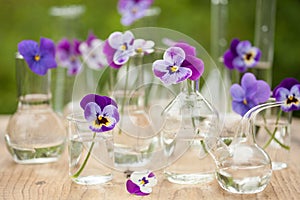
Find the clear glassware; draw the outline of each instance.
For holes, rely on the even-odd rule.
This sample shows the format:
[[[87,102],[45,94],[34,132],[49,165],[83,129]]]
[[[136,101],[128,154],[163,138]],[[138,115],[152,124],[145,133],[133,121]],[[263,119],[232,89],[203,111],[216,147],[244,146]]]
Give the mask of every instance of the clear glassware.
[[[114,149],[113,136],[111,131],[101,133],[97,133],[90,130],[90,122],[87,122],[81,113],[76,113],[68,116],[69,125],[68,126],[68,131],[69,139],[68,143],[69,163],[69,174],[71,178],[75,183],[85,185],[91,185],[105,183],[113,179],[112,168],[114,160]]]
[[[280,105],[282,103],[268,103],[259,105],[251,109],[245,114],[236,130],[236,136],[233,140],[230,145],[226,147],[220,137],[216,146],[211,148],[212,149],[211,153],[215,160],[217,168],[216,173],[217,181],[222,188],[232,193],[249,194],[257,193],[263,191],[269,183],[272,173],[272,168],[271,159],[264,149],[255,143],[254,135],[254,127],[253,123],[256,115],[262,110]]]
[[[16,74],[18,94],[18,107],[16,112],[11,117],[8,123],[5,138],[7,148],[15,161],[22,164],[41,163],[45,163],[57,161],[64,150],[66,134],[65,127],[62,119],[58,117],[51,107],[50,78],[50,74],[49,70],[46,76],[39,76],[31,71],[21,55],[17,52],[16,59]]]
[[[207,138],[215,138],[218,134],[218,114],[212,106],[196,89],[196,84],[192,80],[190,88],[187,84],[186,80],[182,92],[166,107],[163,113],[164,121],[164,125],[161,131],[161,135],[163,143],[164,152],[168,159],[167,163],[169,166],[164,169],[164,174],[170,182],[182,184],[194,184],[212,181],[214,177],[215,168],[213,159],[208,153],[209,149],[207,143],[210,142]]]
[[[255,142],[263,148],[267,152],[270,157],[272,161],[272,169],[275,170],[285,169],[288,165],[291,141],[291,130],[292,116],[292,112],[283,112],[280,107],[280,105],[276,106],[270,107],[260,111],[253,117],[253,123]],[[275,99],[270,99],[270,103],[275,101]]]

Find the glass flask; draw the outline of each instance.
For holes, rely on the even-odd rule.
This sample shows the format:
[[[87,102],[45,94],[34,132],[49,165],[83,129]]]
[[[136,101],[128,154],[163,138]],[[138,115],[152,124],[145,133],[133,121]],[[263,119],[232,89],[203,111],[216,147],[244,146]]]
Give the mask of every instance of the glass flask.
[[[259,105],[251,109],[245,114],[240,122],[239,126],[236,127],[236,135],[229,146],[225,146],[225,143],[219,138],[216,146],[210,148],[212,149],[211,153],[215,160],[216,164],[216,175],[219,185],[228,192],[242,194],[251,194],[263,191],[269,183],[272,173],[272,166],[270,157],[255,141],[253,124],[255,117],[261,110],[280,105],[280,103],[264,103],[266,104]]]
[[[196,89],[196,85],[194,81],[186,82],[185,80],[182,92],[166,107],[163,113],[164,121],[165,121],[161,133],[163,144],[164,153],[168,160],[167,164],[169,165],[164,170],[164,174],[170,182],[181,184],[194,184],[208,182],[214,180],[215,164],[208,152],[209,151],[207,143],[211,143],[210,138],[217,138],[218,133],[218,114],[212,106]],[[189,82],[191,86],[187,86]]]
[[[32,72],[23,58],[18,52],[16,58],[16,75],[18,94],[18,107],[16,112],[11,117],[8,123],[5,137],[6,145],[15,162],[23,164],[42,163],[57,161],[65,148],[65,141],[66,133],[64,123],[53,110],[50,103],[51,102],[50,83],[50,71],[43,77]]]

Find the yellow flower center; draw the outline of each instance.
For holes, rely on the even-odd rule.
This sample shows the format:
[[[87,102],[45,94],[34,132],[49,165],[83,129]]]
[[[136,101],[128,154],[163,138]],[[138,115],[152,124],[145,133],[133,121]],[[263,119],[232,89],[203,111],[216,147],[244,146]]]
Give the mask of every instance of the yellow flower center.
[[[254,55],[255,55],[253,51],[251,51],[249,52],[243,56],[244,61],[248,64],[249,64],[253,63],[254,59]]]
[[[246,106],[248,103],[246,99],[244,99],[243,102]]]
[[[35,61],[39,61],[40,59],[40,55],[35,55],[34,58]]]
[[[140,182],[141,185],[145,185],[145,181],[142,179]]]
[[[125,51],[126,49],[127,51],[127,46],[128,45],[124,44],[121,46],[121,50]]]
[[[298,105],[299,104],[299,100],[293,95],[289,95],[286,101],[286,104],[294,104]]]
[[[106,127],[110,125],[111,123],[109,119],[100,115],[99,115],[95,121],[94,122],[94,126],[99,127],[103,126],[102,125],[106,126]]]
[[[173,73],[177,71],[178,71],[179,67],[177,66],[171,66],[170,69],[171,72]]]
[[[137,48],[136,51],[138,53],[142,53],[143,51],[143,49],[141,48]]]

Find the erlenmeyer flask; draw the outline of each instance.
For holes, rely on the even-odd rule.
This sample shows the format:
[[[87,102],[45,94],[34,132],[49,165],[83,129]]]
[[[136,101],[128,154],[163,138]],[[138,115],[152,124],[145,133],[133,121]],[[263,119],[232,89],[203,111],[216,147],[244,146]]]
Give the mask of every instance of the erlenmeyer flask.
[[[282,103],[274,102],[276,103],[267,103],[259,105],[249,110],[242,119],[238,129],[237,128],[236,136],[228,147],[227,150],[220,154],[220,149],[224,150],[224,147],[212,149],[212,155],[215,159],[217,167],[216,174],[217,180],[221,187],[227,191],[234,193],[247,194],[257,193],[263,191],[269,182],[272,174],[272,168],[271,161],[267,153],[259,146],[255,142],[253,130],[253,121],[257,113],[258,113],[262,110],[267,108],[281,105]]]
[[[163,144],[164,152],[168,159],[168,167],[163,171],[170,182],[182,184],[194,184],[208,182],[214,180],[214,164],[213,159],[209,156],[206,144],[208,138],[216,138],[218,133],[218,114],[208,101],[195,89],[196,85],[192,80],[189,88],[185,80],[183,90],[179,94],[165,109],[163,113],[164,119],[165,122],[161,132]],[[191,166],[191,160],[193,163]]]

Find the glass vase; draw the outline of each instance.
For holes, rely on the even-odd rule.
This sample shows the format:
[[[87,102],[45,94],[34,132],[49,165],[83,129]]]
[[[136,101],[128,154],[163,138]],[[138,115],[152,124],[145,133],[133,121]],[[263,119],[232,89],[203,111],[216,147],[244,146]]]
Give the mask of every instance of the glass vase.
[[[64,149],[65,145],[65,127],[63,121],[56,114],[53,110],[50,103],[51,102],[50,83],[50,72],[44,76],[39,76],[31,71],[21,55],[17,52],[16,59],[16,74],[18,94],[18,107],[16,112],[11,117],[8,123],[5,137],[6,145],[15,162],[23,164],[42,163],[57,161]]]
[[[89,127],[91,122],[87,122],[84,117],[82,113],[76,113],[68,116],[69,126],[68,124],[69,143],[68,141],[69,163],[69,174],[71,178],[75,183],[85,185],[91,185],[105,183],[112,180],[112,169],[114,158],[114,151],[113,136],[111,131],[100,133],[93,132]]]
[[[280,106],[273,107],[267,108],[258,113],[257,114],[253,122],[254,128],[255,139],[256,143],[262,147],[267,152],[270,157],[272,161],[272,170],[278,170],[286,168],[288,165],[290,149],[291,141],[291,132],[292,112],[286,112],[282,111]],[[275,99],[270,99],[269,103],[270,102],[275,102]]]
[[[114,139],[115,163],[114,167],[118,170],[123,171],[136,171],[140,169],[156,169],[162,166],[160,163],[156,165],[153,161],[158,158],[162,151],[160,146],[158,130],[161,125],[157,125],[151,120],[152,118],[149,114],[149,110],[145,105],[145,92],[147,85],[144,81],[144,74],[143,55],[138,55],[131,58],[127,64],[119,69],[110,69],[110,96],[115,99],[119,107],[120,121],[113,131]],[[156,114],[160,114],[161,111],[155,111]]]
[[[209,102],[195,89],[196,85],[193,81],[190,82],[192,86],[188,86],[187,82],[185,81],[182,92],[166,107],[163,113],[164,121],[164,125],[161,132],[163,144],[164,152],[168,159],[167,163],[169,166],[164,169],[164,174],[170,182],[182,184],[194,184],[208,182],[214,179],[215,166],[212,158],[208,153],[209,149],[206,144],[209,142],[208,138],[215,138],[218,134],[218,114]]]

